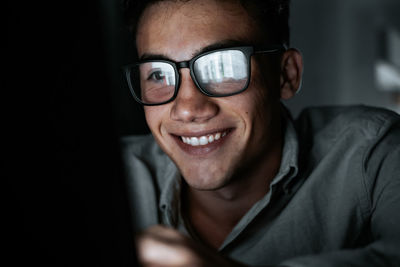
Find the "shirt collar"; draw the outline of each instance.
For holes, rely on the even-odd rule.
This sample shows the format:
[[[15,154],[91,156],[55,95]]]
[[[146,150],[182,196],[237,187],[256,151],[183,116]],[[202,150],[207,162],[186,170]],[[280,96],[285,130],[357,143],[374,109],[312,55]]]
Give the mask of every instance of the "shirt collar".
[[[289,111],[283,106],[282,118],[283,128],[284,134],[282,156],[280,168],[277,174],[271,184],[272,187],[284,180],[284,182],[282,186],[285,192],[289,193],[292,182],[298,173],[299,146],[298,137],[295,128],[293,120]]]

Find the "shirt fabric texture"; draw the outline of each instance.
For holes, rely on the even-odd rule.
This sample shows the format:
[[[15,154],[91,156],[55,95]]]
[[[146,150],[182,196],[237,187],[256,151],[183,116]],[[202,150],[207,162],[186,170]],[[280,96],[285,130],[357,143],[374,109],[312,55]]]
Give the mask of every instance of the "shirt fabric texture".
[[[284,117],[285,125],[283,151],[280,169],[271,183],[269,192],[245,214],[219,248],[220,253],[238,261],[253,266],[272,266],[276,265],[293,267],[334,266],[400,266],[400,116],[387,110],[362,106],[350,106],[348,107],[318,107],[305,109],[297,120],[293,120],[288,113]],[[126,170],[127,184],[135,230],[139,231],[155,224],[161,224],[175,228],[195,239],[181,217],[181,176],[178,169],[168,156],[161,150],[151,135],[123,137],[122,141],[123,155]]]

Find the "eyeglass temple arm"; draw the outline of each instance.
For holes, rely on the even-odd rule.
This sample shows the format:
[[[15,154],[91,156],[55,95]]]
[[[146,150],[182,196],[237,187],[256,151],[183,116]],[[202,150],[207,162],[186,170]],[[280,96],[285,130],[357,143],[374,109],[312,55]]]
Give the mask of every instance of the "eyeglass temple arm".
[[[282,44],[284,45],[272,45],[267,47],[269,48],[265,49],[256,50],[255,49],[254,54],[269,53],[277,52],[282,51],[286,51],[288,48],[286,44]]]

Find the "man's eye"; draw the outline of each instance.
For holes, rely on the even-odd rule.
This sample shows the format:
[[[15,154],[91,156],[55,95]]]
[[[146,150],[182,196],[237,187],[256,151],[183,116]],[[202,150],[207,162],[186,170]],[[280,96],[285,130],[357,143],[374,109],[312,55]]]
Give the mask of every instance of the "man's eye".
[[[151,73],[147,79],[148,80],[152,80],[158,82],[163,81],[165,78],[165,74],[161,71],[155,71]]]

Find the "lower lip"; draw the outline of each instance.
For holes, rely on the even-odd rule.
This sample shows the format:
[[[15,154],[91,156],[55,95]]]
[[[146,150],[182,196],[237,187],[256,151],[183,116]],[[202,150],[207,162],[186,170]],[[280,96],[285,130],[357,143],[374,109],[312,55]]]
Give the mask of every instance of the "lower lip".
[[[230,135],[232,132],[232,130],[228,130],[226,135],[218,140],[216,140],[212,142],[205,145],[193,146],[187,144],[183,142],[180,136],[173,136],[180,148],[185,152],[190,155],[197,156],[201,156],[206,155],[216,150],[224,144],[226,140],[230,137]]]

